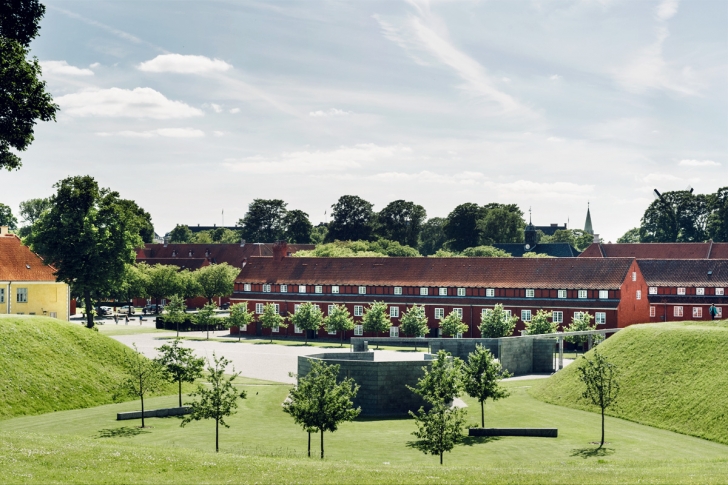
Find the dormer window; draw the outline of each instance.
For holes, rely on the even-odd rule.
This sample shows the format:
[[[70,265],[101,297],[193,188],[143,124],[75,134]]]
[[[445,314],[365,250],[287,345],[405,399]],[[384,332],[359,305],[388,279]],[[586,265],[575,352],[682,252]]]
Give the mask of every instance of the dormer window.
[[[678,287],[677,290],[677,294],[680,295],[685,295],[686,293],[686,288],[682,287]]]
[[[533,289],[526,289],[526,297],[529,298],[533,298],[535,295],[535,290]]]
[[[177,256],[177,251],[175,250],[172,251],[172,256],[175,257]]]
[[[188,253],[188,257],[192,257],[193,253],[193,252],[191,249]]]
[[[210,249],[206,250],[205,255],[207,257],[211,256],[210,255],[210,251],[208,250]]]

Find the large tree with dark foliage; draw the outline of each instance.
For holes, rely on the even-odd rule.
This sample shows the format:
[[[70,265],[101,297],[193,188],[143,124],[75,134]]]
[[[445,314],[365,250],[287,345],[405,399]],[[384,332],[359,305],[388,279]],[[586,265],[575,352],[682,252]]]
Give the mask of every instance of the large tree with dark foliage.
[[[372,236],[375,219],[375,214],[372,209],[373,205],[369,202],[357,196],[346,195],[339,198],[336,204],[332,205],[332,217],[333,219],[329,225],[326,240],[327,242],[353,240],[369,240]]]
[[[705,241],[712,237],[716,240],[722,240],[720,228],[721,198],[722,193],[722,212],[725,216],[725,201],[727,188],[721,188],[714,194],[695,194],[688,190],[661,193],[646,210],[641,221],[640,234],[640,242],[700,242]],[[722,224],[724,229],[726,224],[724,217]]]
[[[25,151],[34,139],[34,126],[37,120],[46,121],[54,120],[58,107],[53,102],[51,95],[46,90],[45,82],[40,79],[41,69],[37,59],[28,60],[30,42],[38,35],[39,23],[45,12],[45,7],[36,0],[1,0],[0,5],[0,168],[11,170],[21,167],[21,159],[10,150]]]
[[[518,207],[512,204],[508,205],[496,204],[490,204],[485,207],[487,211],[484,217],[477,222],[476,227],[480,232],[481,244],[486,245],[491,245],[497,243],[519,243],[524,241],[524,231],[525,223],[522,213]]]
[[[434,254],[441,249],[447,240],[447,236],[444,230],[444,226],[447,221],[446,219],[438,217],[428,219],[423,225],[420,232],[418,248],[419,252],[423,255],[426,256]]]
[[[248,211],[244,218],[239,220],[238,225],[242,227],[242,237],[248,241],[253,242],[274,242],[284,238],[286,226],[284,220],[287,213],[286,207],[287,203],[282,200],[276,199],[254,199],[249,206]]]
[[[8,226],[11,230],[15,230],[17,227],[17,218],[13,215],[10,207],[4,204],[0,203],[0,226]]]
[[[308,214],[300,210],[292,210],[287,212],[284,218],[285,234],[285,239],[290,243],[303,244],[307,244],[311,243],[311,237],[313,229],[313,226],[310,221]]]
[[[426,217],[426,211],[422,206],[405,200],[397,200],[390,203],[377,214],[377,233],[385,239],[399,242],[400,244],[412,247],[417,247],[419,234],[421,230],[422,224]]]
[[[728,187],[724,187],[719,189],[716,193],[711,196],[711,206],[712,210],[709,216],[707,226],[709,235],[715,242],[728,242]]]
[[[89,328],[93,327],[92,297],[106,297],[123,281],[127,265],[134,262],[137,248],[142,245],[140,230],[144,222],[117,193],[102,187],[90,176],[77,176],[65,179],[54,185],[58,192],[51,197],[51,209],[43,213],[33,226],[32,232],[27,238],[32,250],[42,256],[45,262],[55,267],[57,279],[71,285],[74,291],[83,296]]]
[[[474,203],[466,203],[457,206],[448,216],[443,229],[448,239],[448,244],[450,248],[456,251],[461,251],[469,247],[479,246],[481,232],[477,227],[478,221],[487,215],[487,209]]]

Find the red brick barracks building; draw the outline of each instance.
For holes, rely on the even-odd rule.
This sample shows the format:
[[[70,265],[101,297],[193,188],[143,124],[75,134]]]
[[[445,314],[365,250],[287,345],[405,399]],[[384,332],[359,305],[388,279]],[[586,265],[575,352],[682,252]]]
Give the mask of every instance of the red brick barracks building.
[[[247,301],[250,309],[259,315],[266,303],[275,303],[280,314],[294,313],[297,304],[312,302],[319,305],[326,316],[332,304],[345,304],[354,317],[357,327],[345,336],[370,336],[362,332],[361,319],[365,307],[374,301],[384,301],[389,307],[392,323],[391,336],[398,336],[399,316],[413,304],[424,304],[433,336],[437,336],[440,319],[453,311],[459,312],[469,329],[462,337],[478,337],[481,315],[500,302],[508,312],[519,317],[516,335],[539,309],[552,311],[555,319],[562,327],[569,324],[575,313],[586,312],[594,316],[598,327],[613,328],[654,321],[692,319],[710,319],[708,308],[712,302],[722,311],[728,304],[724,294],[728,281],[728,260],[639,260],[635,258],[373,258],[306,258],[284,257],[286,246],[281,246],[273,257],[252,257],[247,260],[237,280],[231,302]],[[290,328],[277,330],[280,335],[301,335],[299,329]],[[259,326],[242,330],[250,335],[261,334]]]

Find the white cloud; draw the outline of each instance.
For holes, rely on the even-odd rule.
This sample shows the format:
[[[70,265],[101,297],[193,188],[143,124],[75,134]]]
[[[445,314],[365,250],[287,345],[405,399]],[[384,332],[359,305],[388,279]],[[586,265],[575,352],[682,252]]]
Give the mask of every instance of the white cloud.
[[[90,63],[89,68],[96,68],[100,66],[100,63],[99,62],[95,62],[91,64]]]
[[[213,110],[217,113],[221,113],[223,110],[221,106],[217,104],[213,103],[210,104],[210,105]]]
[[[151,88],[139,88],[131,90],[119,88],[101,89],[91,89],[65,95],[55,99],[61,107],[65,115],[82,117],[91,116],[125,117],[163,119],[182,118],[202,116],[203,112],[180,101],[170,100],[160,93]]]
[[[557,74],[554,74],[550,76],[549,79],[553,81],[557,81],[563,78],[561,76]]]
[[[236,114],[240,112],[240,108],[233,108],[229,110],[229,113],[234,114]]]
[[[162,128],[158,129],[145,131],[130,131],[108,132],[101,132],[95,133],[99,136],[107,137],[110,136],[117,136],[137,138],[151,138],[158,137],[181,138],[200,138],[205,136],[204,132],[198,129],[188,128]]]
[[[667,20],[674,16],[677,12],[678,8],[678,0],[663,0],[658,6],[656,12],[657,18],[660,20]]]
[[[227,133],[223,131],[213,131],[213,136],[218,137],[224,136]]]
[[[679,163],[680,166],[699,167],[717,167],[721,166],[721,163],[710,160],[683,159]]]
[[[44,74],[51,75],[85,76],[93,76],[94,72],[90,69],[76,67],[68,64],[67,61],[41,61],[40,63]]]
[[[343,116],[351,114],[351,112],[334,108],[324,111],[321,110],[309,112],[309,116],[314,117]]]
[[[142,63],[138,67],[139,70],[146,72],[153,72],[157,73],[166,72],[190,74],[202,74],[214,72],[226,72],[234,67],[221,59],[212,59],[204,56],[194,55],[168,54],[163,54]]]

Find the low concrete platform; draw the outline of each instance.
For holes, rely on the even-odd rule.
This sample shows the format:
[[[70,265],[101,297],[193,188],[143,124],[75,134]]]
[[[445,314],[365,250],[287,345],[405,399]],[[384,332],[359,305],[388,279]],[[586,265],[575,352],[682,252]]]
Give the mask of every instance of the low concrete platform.
[[[178,416],[189,414],[191,413],[191,407],[184,407],[165,408],[149,410],[144,410],[144,418]],[[129,412],[117,413],[117,420],[141,419],[142,415],[142,411]]]
[[[558,428],[469,428],[469,436],[511,436],[534,437],[549,437],[554,438],[558,437]]]

